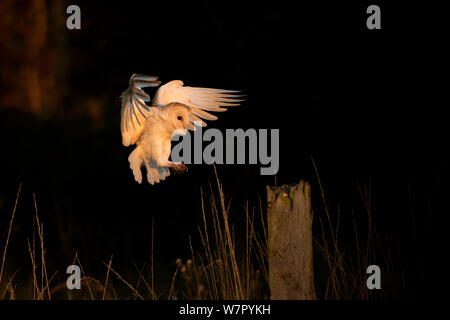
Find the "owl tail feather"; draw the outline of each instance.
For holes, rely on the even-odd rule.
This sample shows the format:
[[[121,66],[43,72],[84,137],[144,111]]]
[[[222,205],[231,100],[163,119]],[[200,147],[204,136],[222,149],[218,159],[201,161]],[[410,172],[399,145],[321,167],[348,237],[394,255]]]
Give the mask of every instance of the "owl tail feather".
[[[130,168],[132,169],[135,180],[140,184],[142,183],[142,174],[141,167],[145,164],[147,172],[147,179],[150,184],[158,183],[163,180],[170,175],[169,168],[159,167],[154,159],[144,160],[140,153],[141,149],[138,145],[130,155],[128,159],[130,164]]]
[[[170,175],[170,173],[169,168],[161,167],[158,166],[154,160],[149,160],[151,161],[146,162],[147,175],[147,179],[150,184],[158,183],[163,180],[165,180],[166,177]]]
[[[143,164],[143,160],[139,155],[139,147],[138,145],[129,156],[128,160],[130,164],[130,167],[132,170],[135,179],[140,185],[142,182],[142,175],[141,168]]]

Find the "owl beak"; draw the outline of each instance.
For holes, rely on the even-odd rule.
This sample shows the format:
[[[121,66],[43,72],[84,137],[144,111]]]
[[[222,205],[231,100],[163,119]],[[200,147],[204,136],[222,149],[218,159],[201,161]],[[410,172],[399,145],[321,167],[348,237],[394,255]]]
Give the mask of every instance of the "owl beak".
[[[172,137],[178,135],[184,136],[189,131],[186,129],[182,129],[181,128],[174,130],[172,133]]]

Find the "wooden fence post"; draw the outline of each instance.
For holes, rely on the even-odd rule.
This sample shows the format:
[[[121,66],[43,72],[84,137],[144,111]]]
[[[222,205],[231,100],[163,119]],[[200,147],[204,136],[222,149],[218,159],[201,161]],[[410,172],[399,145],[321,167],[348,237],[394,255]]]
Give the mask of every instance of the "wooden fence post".
[[[272,300],[285,300],[316,299],[314,282],[312,236],[312,219],[310,189],[309,183],[301,180],[299,184],[285,185],[278,187],[267,186],[268,240],[269,282]]]

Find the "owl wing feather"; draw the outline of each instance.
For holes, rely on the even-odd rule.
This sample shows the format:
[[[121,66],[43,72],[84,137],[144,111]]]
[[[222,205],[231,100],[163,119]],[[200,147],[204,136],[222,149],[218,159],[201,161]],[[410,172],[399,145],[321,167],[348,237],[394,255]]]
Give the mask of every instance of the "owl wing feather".
[[[237,93],[241,91],[232,90],[208,88],[184,86],[183,82],[179,80],[175,80],[167,83],[159,88],[152,102],[152,107],[160,107],[168,104],[174,102],[182,103],[190,107],[192,112],[190,121],[202,126],[206,126],[206,123],[201,119],[210,120],[216,120],[218,117],[208,112],[223,112],[227,110],[225,107],[239,106],[240,102],[244,101],[243,95]]]
[[[143,91],[142,88],[147,87],[156,87],[160,85],[162,81],[157,81],[158,77],[138,74],[133,74],[129,81],[129,87],[120,96],[122,101],[121,118],[121,124],[122,142],[125,147],[136,143],[141,134],[150,111],[148,106],[144,103],[150,101],[150,96]]]

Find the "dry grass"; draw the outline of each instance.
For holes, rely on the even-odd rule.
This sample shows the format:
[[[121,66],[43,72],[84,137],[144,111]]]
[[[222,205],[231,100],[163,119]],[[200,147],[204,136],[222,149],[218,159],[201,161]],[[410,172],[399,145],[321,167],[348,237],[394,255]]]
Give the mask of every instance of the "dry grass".
[[[201,193],[203,225],[199,230],[202,246],[200,252],[196,255],[191,245],[193,259],[185,264],[181,264],[181,274],[188,286],[184,298],[231,300],[229,299],[240,300],[261,298],[261,294],[257,288],[262,280],[267,282],[268,278],[267,269],[265,265],[267,260],[266,239],[255,231],[254,224],[255,220],[254,211],[250,217],[248,203],[245,209],[246,219],[245,242],[245,250],[244,257],[240,257],[236,251],[236,241],[229,222],[229,210],[230,204],[226,205],[221,183],[215,169],[217,188],[217,193],[210,184],[210,213],[206,213],[203,191]],[[263,220],[262,211],[260,211],[262,222]],[[212,231],[207,228],[212,225]],[[218,198],[213,194],[218,193]]]
[[[138,277],[136,284],[132,284],[114,268],[112,256],[108,263],[104,263],[106,276],[103,284],[92,276],[87,275],[76,251],[73,262],[81,268],[83,290],[77,293],[68,291],[65,283],[52,284],[56,273],[48,277],[44,236],[44,225],[39,219],[36,200],[33,194],[35,213],[32,240],[27,239],[27,249],[30,260],[32,283],[30,296],[35,300],[50,300],[55,297],[70,299],[136,299],[140,300],[165,298],[170,299],[219,299],[223,300],[268,299],[267,232],[264,207],[260,199],[258,210],[247,203],[242,211],[245,215],[245,235],[237,240],[234,228],[229,221],[230,202],[226,203],[221,182],[214,166],[216,180],[214,186],[210,184],[207,196],[201,189],[201,203],[203,224],[199,226],[200,248],[194,248],[189,241],[192,258],[184,262],[179,258],[176,263],[176,269],[169,284],[167,293],[156,294],[154,280],[153,234],[154,224],[152,220],[152,235],[149,274],[144,275],[144,265],[140,269],[133,261]],[[392,259],[392,252],[385,251],[394,245],[379,238],[373,221],[371,185],[357,186],[364,205],[367,223],[367,234],[360,234],[356,214],[352,211],[354,238],[354,248],[343,245],[340,232],[342,227],[341,222],[343,213],[338,207],[333,213],[328,204],[317,166],[313,161],[323,206],[323,218],[315,211],[315,223],[320,224],[321,234],[314,238],[315,254],[323,257],[326,264],[327,274],[324,293],[318,298],[329,299],[370,299],[383,297],[380,293],[369,291],[366,287],[366,267],[371,264],[381,264],[383,268],[383,282],[389,281],[396,282],[400,287],[405,282]],[[21,189],[21,186],[18,191],[11,217],[2,256],[0,272],[0,299],[22,299],[16,295],[15,272],[5,277],[5,268],[8,250]],[[118,295],[115,287],[119,284],[129,292],[128,296]]]
[[[6,243],[3,251],[0,272],[0,288],[1,288],[3,277],[4,267],[5,265],[8,246],[15,215],[17,209],[18,201],[22,187],[22,185],[20,185],[17,194],[15,203],[11,217],[9,225],[8,232],[6,239]],[[12,283],[13,277],[10,277],[5,290],[1,297],[3,299],[7,289],[10,293],[10,298],[14,297],[14,290],[11,283]]]
[[[354,246],[342,245],[340,233],[341,227],[342,213],[340,207],[336,208],[335,216],[331,213],[316,163],[312,160],[320,190],[326,219],[325,225],[323,219],[319,218],[321,230],[321,239],[313,239],[320,252],[325,258],[329,272],[325,291],[322,298],[335,300],[366,299],[379,299],[392,297],[394,290],[404,289],[405,280],[404,273],[397,268],[401,261],[394,261],[392,253],[387,255],[386,251],[393,247],[393,243],[387,240],[383,241],[378,234],[373,219],[372,196],[372,186],[370,181],[362,186],[358,184],[357,186],[365,211],[358,218],[366,221],[365,235],[358,232],[360,225],[353,208],[351,212],[353,224]],[[382,283],[390,283],[390,288],[381,290],[368,290],[366,283],[367,276],[366,271],[368,266],[373,264],[379,265],[382,269]],[[333,223],[332,216],[336,218]]]

